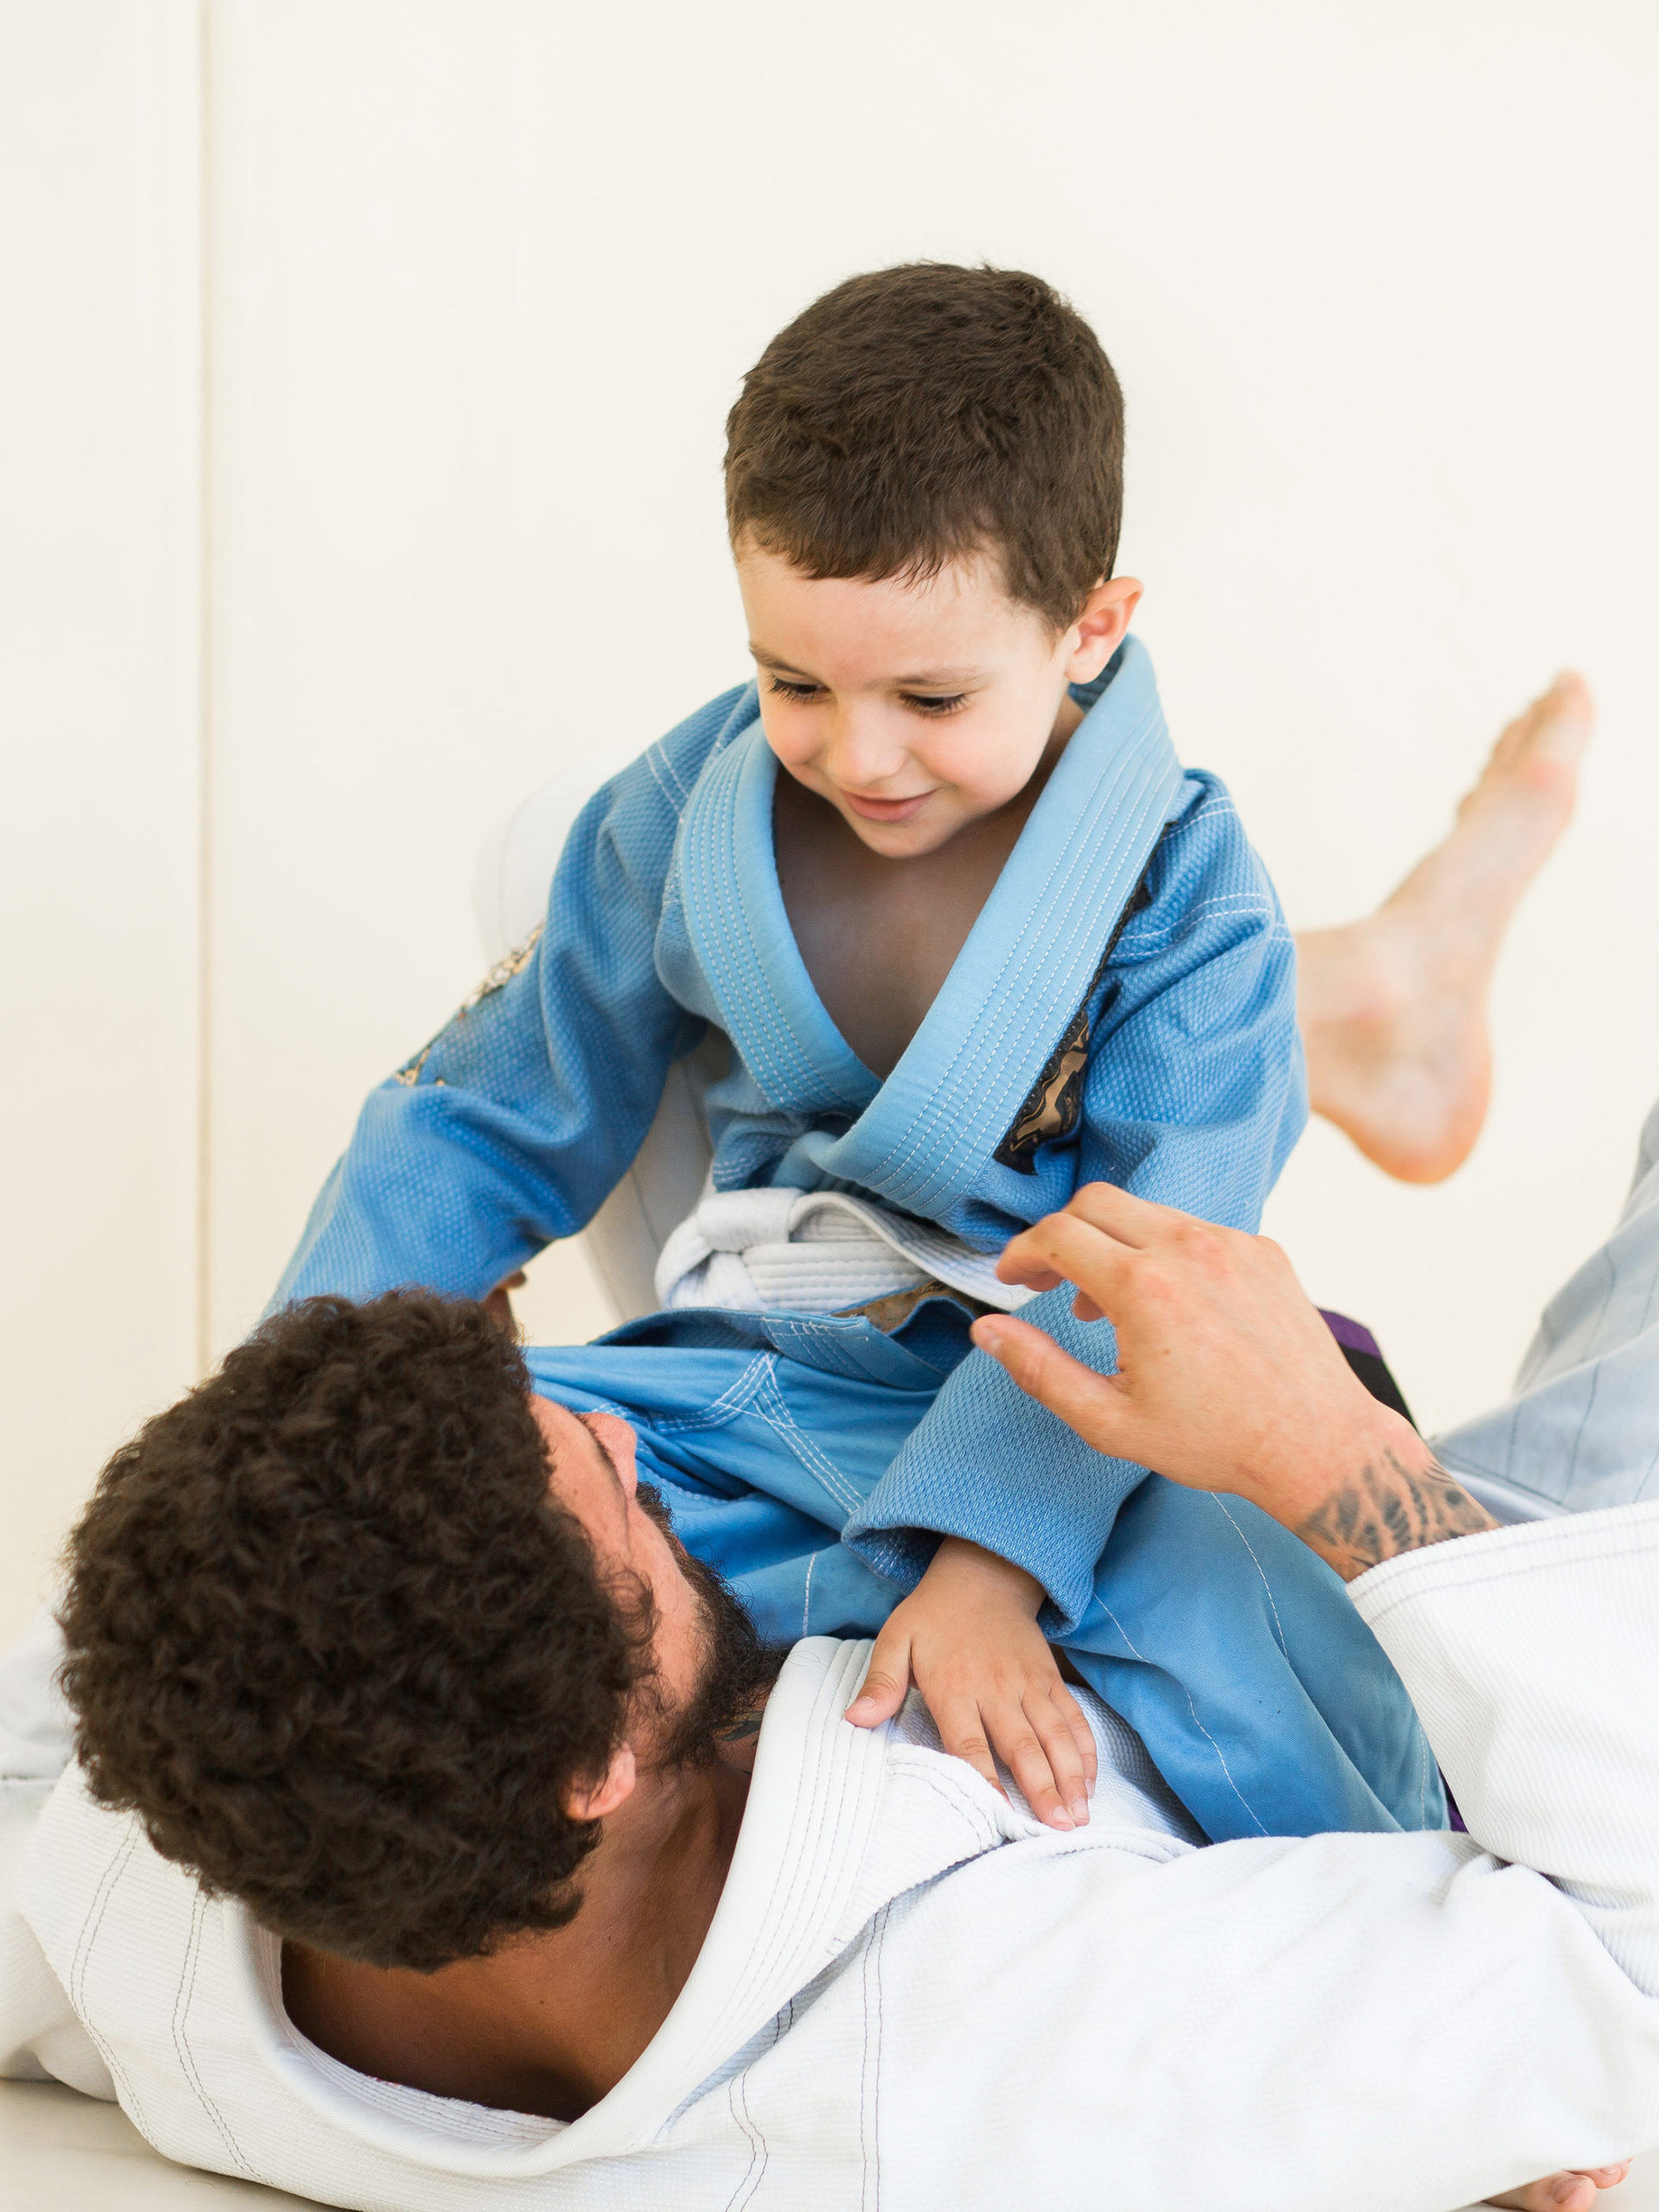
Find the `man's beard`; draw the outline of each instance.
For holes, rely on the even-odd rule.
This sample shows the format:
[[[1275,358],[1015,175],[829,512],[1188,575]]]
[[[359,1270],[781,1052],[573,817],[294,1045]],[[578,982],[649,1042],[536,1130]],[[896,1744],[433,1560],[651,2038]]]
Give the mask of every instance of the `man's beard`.
[[[666,1767],[706,1765],[716,1758],[721,1741],[757,1707],[776,1679],[786,1654],[785,1649],[762,1645],[749,1614],[715,1568],[690,1554],[674,1532],[667,1507],[648,1483],[638,1484],[637,1502],[665,1534],[696,1599],[702,1630],[702,1649],[696,1688],[684,1703],[673,1712],[657,1700],[665,1732],[652,1763]]]

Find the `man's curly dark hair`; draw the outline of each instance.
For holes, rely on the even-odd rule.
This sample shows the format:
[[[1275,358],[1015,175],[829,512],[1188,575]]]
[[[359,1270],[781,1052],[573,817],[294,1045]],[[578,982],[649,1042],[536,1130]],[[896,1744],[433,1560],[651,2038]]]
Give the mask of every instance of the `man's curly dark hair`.
[[[244,1902],[274,1932],[346,1958],[424,1971],[486,1952],[510,1933],[563,1926],[580,1904],[571,1880],[599,1830],[563,1810],[569,1786],[602,1775],[623,1736],[631,1697],[649,1670],[649,1607],[602,1581],[583,1528],[549,1492],[549,1463],[521,1356],[480,1306],[400,1292],[364,1305],[319,1297],[276,1315],[205,1382],[114,1454],[71,1541],[63,1682],[77,1717],[79,1753],[97,1799],[137,1813],[157,1851]]]

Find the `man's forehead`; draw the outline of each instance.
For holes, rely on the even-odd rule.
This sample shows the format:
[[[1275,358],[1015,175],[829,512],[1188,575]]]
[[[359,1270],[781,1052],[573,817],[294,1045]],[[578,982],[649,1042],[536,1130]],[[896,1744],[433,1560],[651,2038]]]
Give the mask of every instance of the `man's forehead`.
[[[568,1408],[533,1389],[530,1398],[531,1411],[547,1447],[550,1460],[556,1474],[570,1470],[573,1460],[579,1466],[586,1455],[582,1447],[594,1446],[591,1433]]]
[[[550,1397],[533,1389],[531,1394],[531,1410],[549,1446],[555,1471],[569,1470],[573,1462],[581,1470],[606,1474],[621,1491],[620,1476],[612,1455],[599,1435],[582,1417]]]

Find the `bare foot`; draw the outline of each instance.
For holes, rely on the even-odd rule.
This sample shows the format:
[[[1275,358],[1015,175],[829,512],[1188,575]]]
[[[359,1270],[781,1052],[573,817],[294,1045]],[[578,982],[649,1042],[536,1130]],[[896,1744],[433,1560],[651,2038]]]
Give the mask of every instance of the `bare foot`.
[[[1299,1016],[1306,1048],[1312,1108],[1342,1128],[1370,1160],[1403,1181],[1428,1183],[1447,1177],[1469,1154],[1484,1119],[1491,1083],[1485,1003],[1493,966],[1516,905],[1564,830],[1575,802],[1579,762],[1592,730],[1593,704],[1582,677],[1565,673],[1501,735],[1476,786],[1461,800],[1451,836],[1423,860],[1374,916],[1341,928],[1299,933]]]
[[[1615,2187],[1624,2179],[1629,2170],[1628,2161],[1605,2168],[1560,2172],[1484,2202],[1516,2212],[1591,2212],[1598,2190]]]

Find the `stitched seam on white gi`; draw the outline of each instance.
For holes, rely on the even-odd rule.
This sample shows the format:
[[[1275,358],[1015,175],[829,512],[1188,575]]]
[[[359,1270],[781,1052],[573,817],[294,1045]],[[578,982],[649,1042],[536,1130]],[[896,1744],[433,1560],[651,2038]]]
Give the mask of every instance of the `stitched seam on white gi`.
[[[92,1951],[99,1936],[108,1904],[136,1847],[136,1834],[129,1827],[101,1878],[71,1963],[69,1995],[75,2012],[92,2040],[120,2093],[122,2106],[147,2139],[154,2139],[143,2118],[142,2104],[116,2052],[91,2018],[86,2002],[86,1982]]]
[[[262,2182],[264,2178],[248,2164],[217,2106],[206,2089],[188,2042],[186,2024],[194,1991],[202,1929],[208,1902],[199,1888],[194,1900],[189,1936],[170,2024],[181,2070],[195,2098],[219,2135],[238,2171],[251,2181]]]
[[[1190,1690],[1182,1687],[1194,1723],[1214,1752],[1228,1785],[1261,1834],[1265,1837],[1269,1832],[1238,1786],[1229,1768],[1219,1745],[1198,1717]],[[1134,1657],[1144,1663],[1148,1663],[1129,1638],[1115,1614],[1103,1601],[1103,1608]]]
[[[860,2085],[860,2136],[862,2163],[860,2212],[880,2212],[880,2075],[884,2020],[880,1974],[882,1948],[891,1908],[885,1905],[873,1921],[861,1973],[864,2025]]]
[[[752,2200],[763,2180],[769,2153],[765,2137],[749,2111],[747,2098],[747,2069],[734,2077],[728,2088],[728,2107],[735,2122],[751,2145],[750,2161],[728,2202],[725,2212],[741,2212],[741,2207]]]
[[[854,1484],[842,1474],[796,1422],[772,1375],[768,1373],[757,1394],[756,1413],[783,1438],[783,1441],[810,1473],[813,1474],[833,1499],[849,1515],[855,1514],[863,1502]]]
[[[1509,1566],[1478,1574],[1462,1571],[1444,1587],[1460,1591],[1499,1583],[1540,1571],[1539,1563],[1527,1558]],[[1625,1531],[1620,1539],[1592,1548],[1574,1544],[1572,1553],[1573,1564],[1593,1564],[1605,1559],[1622,1562],[1631,1557],[1630,1532]],[[1401,1605],[1421,1595],[1421,1578],[1402,1575],[1395,1580],[1399,1594],[1372,1606],[1366,1605],[1362,1615],[1372,1627]],[[1398,1554],[1398,1558],[1420,1560],[1440,1546],[1423,1546],[1414,1553]],[[1659,1535],[1639,1546],[1644,1553],[1655,1549]],[[1554,1525],[1570,1527],[1571,1516]],[[1429,1563],[1438,1569],[1442,1562],[1436,1560]],[[1552,1557],[1544,1566],[1559,1563]]]
[[[988,1849],[999,1841],[1000,1833],[997,1824],[966,1789],[947,1786],[944,1779],[930,1770],[916,1770],[913,1777],[938,1795],[953,1813],[968,1816],[984,1832]],[[961,1755],[946,1752],[947,1757],[958,1759]]]
[[[787,1888],[779,1901],[780,1910],[770,1938],[760,1954],[751,1955],[750,1974],[758,1977],[772,1971],[788,1947],[787,1930],[804,1909],[804,1893],[810,1883],[810,1870],[818,1866],[825,1828],[834,1825],[838,1817],[835,1796],[827,1789],[813,1791],[814,1808],[794,1866],[791,1868]]]
[[[1269,1580],[1245,1534],[1221,1497],[1214,1493],[1209,1493],[1211,1501],[1221,1511],[1232,1527],[1249,1554],[1267,1592],[1274,1623],[1275,1636],[1282,1655],[1288,1660],[1287,1648]]]

